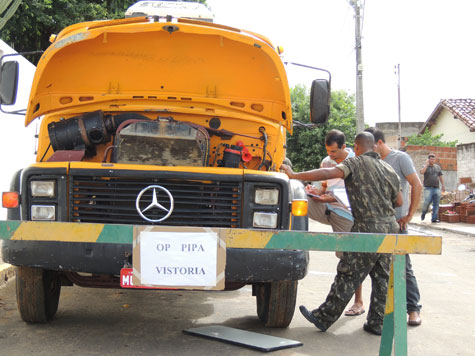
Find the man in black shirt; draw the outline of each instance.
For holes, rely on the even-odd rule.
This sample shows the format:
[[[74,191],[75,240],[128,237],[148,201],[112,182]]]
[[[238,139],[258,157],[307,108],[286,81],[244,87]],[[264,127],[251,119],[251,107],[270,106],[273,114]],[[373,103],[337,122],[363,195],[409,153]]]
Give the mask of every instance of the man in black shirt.
[[[435,164],[436,158],[434,154],[429,154],[428,158],[425,164],[419,172],[424,175],[424,200],[422,210],[421,220],[424,220],[430,204],[432,203],[432,217],[431,221],[435,223],[441,222],[438,217],[439,205],[441,196],[441,192],[445,192],[445,188],[444,184],[443,175],[440,165]],[[442,191],[439,187],[439,180],[442,188]]]

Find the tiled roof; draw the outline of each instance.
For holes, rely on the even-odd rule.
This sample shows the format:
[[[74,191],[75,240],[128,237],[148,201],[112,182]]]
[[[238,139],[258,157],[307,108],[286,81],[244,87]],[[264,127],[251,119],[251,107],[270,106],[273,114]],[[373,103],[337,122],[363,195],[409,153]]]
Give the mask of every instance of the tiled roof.
[[[422,134],[428,127],[432,126],[442,110],[442,109],[446,109],[453,114],[455,118],[460,120],[468,127],[471,132],[475,132],[475,99],[442,99],[423,126],[420,131]]]
[[[456,117],[467,125],[470,129],[470,131],[475,131],[475,99],[445,99],[440,103]]]

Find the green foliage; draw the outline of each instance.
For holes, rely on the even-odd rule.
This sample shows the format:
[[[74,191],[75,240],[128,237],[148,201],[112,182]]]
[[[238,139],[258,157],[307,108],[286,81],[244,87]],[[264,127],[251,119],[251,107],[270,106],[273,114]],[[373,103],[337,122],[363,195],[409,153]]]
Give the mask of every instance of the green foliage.
[[[346,136],[347,145],[352,145],[356,134],[356,112],[354,95],[350,95],[345,91],[334,91],[331,95],[330,117],[326,125],[309,127],[299,125],[296,121],[306,124],[310,124],[309,113],[309,93],[306,86],[298,85],[291,89],[292,112],[294,123],[294,131],[292,136],[287,135],[287,157],[291,160],[294,170],[301,171],[318,168],[322,159],[327,155],[324,142],[326,133],[332,129],[337,129],[343,131]]]
[[[425,146],[448,147],[455,147],[458,142],[457,140],[453,141],[442,141],[443,134],[433,136],[429,130],[427,130],[422,134],[416,134],[409,136],[406,145],[409,146]]]
[[[3,28],[8,21],[14,14],[18,8],[22,1],[23,0],[0,0],[0,30]]]
[[[110,19],[123,18],[125,11],[130,5],[134,4],[138,0],[30,0],[23,2],[1,31],[0,35],[2,39],[19,52],[43,50],[49,46],[49,39],[51,34],[57,34],[64,28],[68,26],[79,22]],[[28,57],[35,65],[40,56]],[[205,0],[198,0],[198,2],[205,3]]]

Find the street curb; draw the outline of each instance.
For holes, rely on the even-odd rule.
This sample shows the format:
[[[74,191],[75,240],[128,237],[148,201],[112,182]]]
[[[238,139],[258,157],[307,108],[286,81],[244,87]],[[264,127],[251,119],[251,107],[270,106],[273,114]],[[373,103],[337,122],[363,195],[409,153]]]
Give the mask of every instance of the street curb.
[[[455,229],[452,229],[436,225],[437,224],[431,224],[430,227],[430,229],[442,231],[445,231],[457,234],[461,234],[466,236],[475,237],[475,234],[464,231],[459,230]],[[409,225],[412,225],[424,228],[428,228],[428,226],[427,224],[423,224],[410,222]]]
[[[0,265],[0,287],[8,282],[8,280],[12,279],[15,275],[15,267],[9,264],[3,263],[1,264]]]

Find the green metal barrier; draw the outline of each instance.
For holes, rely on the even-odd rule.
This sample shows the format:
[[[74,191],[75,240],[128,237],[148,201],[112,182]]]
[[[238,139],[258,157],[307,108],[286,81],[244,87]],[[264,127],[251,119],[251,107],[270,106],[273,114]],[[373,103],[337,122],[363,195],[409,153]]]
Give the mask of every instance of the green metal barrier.
[[[229,248],[297,249],[302,250],[359,252],[388,253],[393,255],[384,322],[379,355],[384,356],[391,355],[394,343],[395,356],[407,355],[406,293],[405,266],[405,254],[441,254],[442,248],[442,238],[437,236],[360,233],[329,233],[286,231],[269,231],[242,229],[215,229],[154,226],[148,228],[157,231],[172,231],[195,232],[199,230],[216,232]],[[144,226],[78,223],[0,221],[0,240],[53,241],[132,244],[139,231],[144,230]]]

